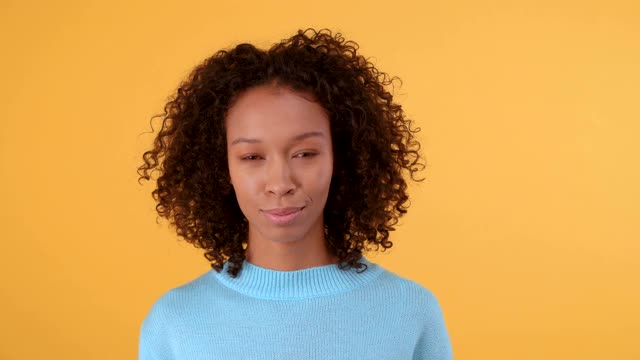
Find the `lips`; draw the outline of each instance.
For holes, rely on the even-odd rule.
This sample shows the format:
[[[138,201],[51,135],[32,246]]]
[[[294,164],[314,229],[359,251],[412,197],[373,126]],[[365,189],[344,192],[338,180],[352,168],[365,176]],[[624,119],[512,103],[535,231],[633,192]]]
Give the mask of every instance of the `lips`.
[[[268,210],[262,210],[266,213],[270,213],[269,214],[281,216],[290,214],[298,211],[302,209],[302,207],[288,207],[284,208],[279,208]]]
[[[297,222],[301,215],[301,214],[305,207],[299,208],[290,208],[282,208],[267,210],[263,211],[263,215],[274,225],[279,226],[287,226],[292,225]]]

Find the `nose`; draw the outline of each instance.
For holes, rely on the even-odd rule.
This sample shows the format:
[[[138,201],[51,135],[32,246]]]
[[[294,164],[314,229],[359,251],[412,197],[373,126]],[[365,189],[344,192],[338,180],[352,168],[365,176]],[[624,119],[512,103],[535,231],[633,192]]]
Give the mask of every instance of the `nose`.
[[[269,194],[273,194],[277,196],[282,196],[294,191],[296,187],[293,177],[293,173],[288,162],[285,160],[280,159],[272,160],[268,168],[266,183],[266,190]]]

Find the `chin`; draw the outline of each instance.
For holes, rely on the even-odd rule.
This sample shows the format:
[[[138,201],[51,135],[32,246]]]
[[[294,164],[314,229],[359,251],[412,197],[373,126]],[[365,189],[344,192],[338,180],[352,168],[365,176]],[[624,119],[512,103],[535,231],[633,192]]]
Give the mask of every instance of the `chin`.
[[[304,237],[305,232],[299,230],[293,229],[283,229],[278,231],[278,230],[271,232],[272,236],[270,236],[270,241],[277,243],[290,243],[298,241],[301,241]]]

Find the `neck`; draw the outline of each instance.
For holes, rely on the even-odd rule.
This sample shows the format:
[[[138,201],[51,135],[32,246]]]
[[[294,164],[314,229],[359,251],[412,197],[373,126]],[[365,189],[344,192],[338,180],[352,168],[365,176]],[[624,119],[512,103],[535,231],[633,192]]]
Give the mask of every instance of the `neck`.
[[[337,257],[330,255],[324,243],[319,244],[314,242],[309,244],[295,243],[259,242],[249,240],[246,252],[246,261],[252,264],[263,268],[282,271],[291,271],[339,263]]]
[[[316,226],[304,236],[298,239],[269,239],[256,232],[251,231],[250,226],[245,258],[247,262],[260,267],[273,270],[286,271],[292,271],[327,265],[335,264],[339,263],[337,257],[332,255],[327,247],[322,226]]]

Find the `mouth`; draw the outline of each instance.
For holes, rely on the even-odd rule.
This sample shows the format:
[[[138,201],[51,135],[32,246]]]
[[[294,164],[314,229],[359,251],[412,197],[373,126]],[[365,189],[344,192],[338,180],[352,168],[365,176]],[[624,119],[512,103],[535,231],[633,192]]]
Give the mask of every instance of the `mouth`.
[[[262,212],[267,219],[274,225],[283,226],[291,224],[295,222],[300,216],[305,207],[299,207],[297,208],[292,208],[276,209],[268,211],[263,210]]]
[[[262,210],[263,212],[275,215],[281,216],[288,215],[292,213],[294,213],[300,210],[305,207],[288,207],[284,208],[278,208],[267,210]]]

